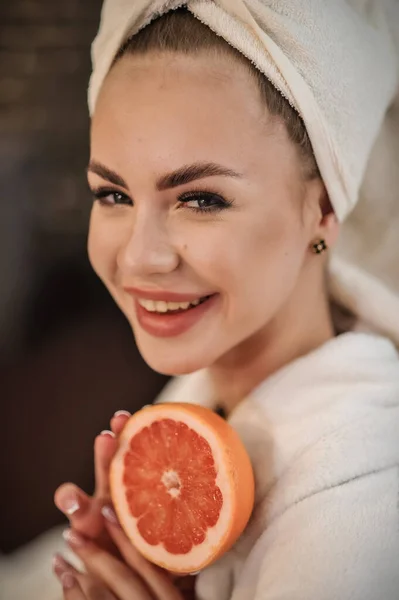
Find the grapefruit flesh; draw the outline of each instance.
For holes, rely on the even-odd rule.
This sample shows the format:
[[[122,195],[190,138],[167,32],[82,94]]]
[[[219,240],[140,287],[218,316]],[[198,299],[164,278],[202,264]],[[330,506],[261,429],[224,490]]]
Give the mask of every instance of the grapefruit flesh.
[[[119,448],[112,462],[110,477],[112,498],[120,523],[136,548],[150,561],[173,572],[183,574],[198,571],[217,559],[232,546],[244,529],[252,510],[254,498],[254,482],[251,464],[241,440],[228,423],[210,410],[196,405],[171,403],[154,405],[143,409],[129,419],[119,439]]]

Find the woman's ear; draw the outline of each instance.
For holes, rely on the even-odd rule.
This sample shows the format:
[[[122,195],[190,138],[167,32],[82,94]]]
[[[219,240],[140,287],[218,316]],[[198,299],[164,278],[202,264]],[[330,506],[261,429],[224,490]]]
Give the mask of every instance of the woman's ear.
[[[326,247],[330,248],[334,247],[338,237],[340,229],[340,225],[332,207],[327,191],[322,181],[318,180],[319,187],[318,190],[318,221],[315,228],[315,243],[324,242]]]
[[[329,198],[328,193],[322,180],[318,178],[312,180],[307,183],[307,209],[308,223],[311,232],[312,240],[318,241],[324,240],[328,248],[333,247],[337,240],[340,229],[340,224],[335,214]]]
[[[339,234],[340,228],[340,224],[336,216],[330,201],[326,188],[323,183],[323,192],[320,198],[320,205],[322,217],[320,223],[320,237],[324,239],[328,248],[332,248],[336,244]]]

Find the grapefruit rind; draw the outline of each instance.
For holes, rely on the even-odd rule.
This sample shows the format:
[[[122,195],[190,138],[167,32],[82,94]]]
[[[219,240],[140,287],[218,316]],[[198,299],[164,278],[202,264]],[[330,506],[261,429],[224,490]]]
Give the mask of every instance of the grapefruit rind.
[[[225,421],[208,409],[189,404],[177,404],[171,403],[153,405],[143,409],[130,418],[120,436],[118,450],[112,462],[110,476],[112,497],[117,515],[123,529],[135,547],[150,561],[170,571],[183,574],[198,571],[211,563],[234,542],[245,526],[252,510],[254,488],[252,468],[241,442],[236,434]],[[125,468],[124,458],[129,449],[130,440],[144,428],[161,419],[170,419],[183,422],[208,442],[211,448],[217,475],[215,482],[223,494],[223,504],[218,521],[214,527],[208,528],[204,542],[192,548],[187,554],[171,554],[160,544],[154,546],[147,543],[138,531],[136,518],[132,515],[126,496],[126,488],[123,482]],[[245,485],[246,506],[237,507],[238,485]],[[234,461],[238,451],[240,455],[240,463],[244,462],[244,468],[239,472]],[[234,442],[234,451],[230,446]]]

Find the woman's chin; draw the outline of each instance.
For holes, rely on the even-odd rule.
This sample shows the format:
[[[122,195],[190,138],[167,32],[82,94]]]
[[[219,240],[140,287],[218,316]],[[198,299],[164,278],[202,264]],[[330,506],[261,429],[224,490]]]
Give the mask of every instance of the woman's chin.
[[[153,370],[161,374],[169,376],[176,376],[187,375],[207,367],[208,363],[205,364],[203,361],[194,358],[185,357],[180,360],[176,357],[155,356],[152,352],[149,356],[142,354],[144,360]]]
[[[161,374],[169,376],[175,376],[186,375],[208,367],[214,362],[214,356],[210,357],[209,352],[201,352],[199,348],[197,352],[192,343],[189,347],[184,344],[179,348],[174,347],[162,344],[151,344],[151,347],[137,336],[136,340],[138,348],[143,359],[153,370]]]

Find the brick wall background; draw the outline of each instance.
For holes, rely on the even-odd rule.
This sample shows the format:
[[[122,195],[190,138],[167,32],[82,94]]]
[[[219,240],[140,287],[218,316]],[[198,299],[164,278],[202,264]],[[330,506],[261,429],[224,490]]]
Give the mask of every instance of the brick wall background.
[[[84,170],[88,155],[88,117],[86,105],[86,91],[90,68],[90,43],[97,29],[101,4],[100,0],[71,0],[67,2],[50,0],[4,0],[0,5],[0,176],[4,193],[1,200],[0,236],[2,247],[0,262],[0,278],[2,290],[0,297],[0,347],[15,345],[22,332],[17,330],[24,318],[25,303],[34,285],[54,262],[62,257],[71,257],[83,251],[90,205],[85,181]]]
[[[58,2],[51,0],[11,0],[0,3],[0,21],[1,25],[0,44],[0,132],[3,152],[12,152],[14,158],[30,167],[29,177],[37,176],[29,187],[37,223],[41,229],[54,231],[54,224],[61,233],[79,233],[84,228],[87,211],[82,208],[85,198],[83,170],[87,157],[88,116],[86,106],[86,90],[90,69],[90,44],[97,28],[101,2],[97,0]],[[46,168],[33,170],[41,162]]]
[[[129,327],[92,271],[86,257],[86,239],[90,202],[84,170],[88,159],[88,118],[86,91],[90,68],[89,47],[98,25],[101,0],[0,0],[0,380],[0,397],[3,427],[0,460],[0,474],[3,491],[0,503],[0,551],[11,552],[63,519],[52,503],[54,490],[62,482],[71,480],[90,492],[93,481],[92,445],[95,435],[108,426],[109,419],[115,410],[123,408],[134,410],[152,401],[166,379],[152,373],[139,356]]]

